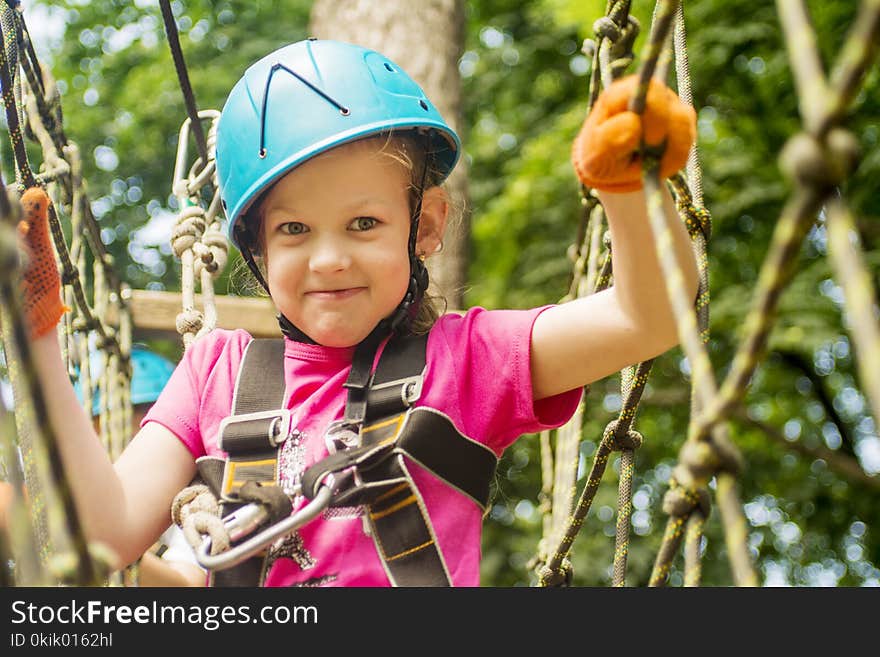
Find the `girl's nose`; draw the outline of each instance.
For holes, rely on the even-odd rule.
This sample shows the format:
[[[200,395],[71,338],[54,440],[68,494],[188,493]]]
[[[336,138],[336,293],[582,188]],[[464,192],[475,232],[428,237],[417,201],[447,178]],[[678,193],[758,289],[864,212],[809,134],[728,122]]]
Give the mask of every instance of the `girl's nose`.
[[[350,264],[351,260],[345,247],[339,240],[333,239],[329,237],[316,242],[309,261],[309,266],[312,271],[318,273],[325,273],[339,271],[346,269]]]

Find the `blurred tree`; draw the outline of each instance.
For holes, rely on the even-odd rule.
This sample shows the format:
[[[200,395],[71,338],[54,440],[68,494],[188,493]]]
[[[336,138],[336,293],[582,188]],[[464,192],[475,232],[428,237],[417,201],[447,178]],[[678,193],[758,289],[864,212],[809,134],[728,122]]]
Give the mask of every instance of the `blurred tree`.
[[[379,51],[405,68],[457,133],[461,132],[461,99],[458,63],[463,47],[463,0],[426,0],[416,3],[402,1],[377,3],[366,0],[316,0],[312,10],[310,28],[313,36],[351,42]],[[469,223],[466,212],[461,212],[460,222],[456,212],[446,232],[442,254],[428,260],[431,281],[452,308],[461,308],[463,287],[466,279],[468,259]],[[464,209],[467,205],[467,162],[461,162],[453,172],[447,184],[453,207]]]

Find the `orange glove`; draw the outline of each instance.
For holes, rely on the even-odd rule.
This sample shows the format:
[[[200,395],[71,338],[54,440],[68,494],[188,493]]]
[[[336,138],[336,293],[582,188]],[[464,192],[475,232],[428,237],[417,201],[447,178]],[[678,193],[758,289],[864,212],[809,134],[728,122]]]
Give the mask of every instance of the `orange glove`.
[[[660,176],[664,179],[681,169],[685,164],[696,135],[696,115],[693,108],[683,103],[672,90],[655,78],[650,81],[644,113],[640,116],[626,108],[638,85],[638,76],[630,75],[615,82],[601,93],[573,143],[572,160],[577,176],[585,186],[608,192],[631,192],[642,188],[642,159],[639,153],[642,140],[647,147],[666,144],[660,162]]]
[[[71,309],[62,303],[60,295],[61,283],[48,228],[48,214],[49,198],[41,188],[36,187],[27,190],[21,198],[24,217],[18,224],[18,231],[28,251],[28,261],[24,269],[21,286],[23,299],[23,307],[31,339],[39,338],[55,328],[64,312]]]

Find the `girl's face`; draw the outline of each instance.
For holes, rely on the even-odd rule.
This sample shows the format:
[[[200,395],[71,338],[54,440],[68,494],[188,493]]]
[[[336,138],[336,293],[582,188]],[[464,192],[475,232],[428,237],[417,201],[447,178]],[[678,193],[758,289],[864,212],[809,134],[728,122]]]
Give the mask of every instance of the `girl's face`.
[[[269,289],[276,308],[313,340],[324,346],[345,347],[356,345],[400,303],[407,288],[410,272],[407,247],[411,213],[408,201],[410,174],[404,166],[380,151],[382,143],[373,139],[337,147],[310,160],[293,170],[271,188],[260,208],[264,247],[263,251]]]

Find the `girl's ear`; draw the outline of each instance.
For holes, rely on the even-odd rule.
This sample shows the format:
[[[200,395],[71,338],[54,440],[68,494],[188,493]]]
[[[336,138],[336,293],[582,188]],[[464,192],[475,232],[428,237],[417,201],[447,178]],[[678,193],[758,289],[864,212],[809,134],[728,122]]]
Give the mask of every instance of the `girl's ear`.
[[[416,248],[417,255],[429,256],[440,250],[446,226],[449,207],[447,192],[439,186],[434,186],[425,190],[423,195]]]

